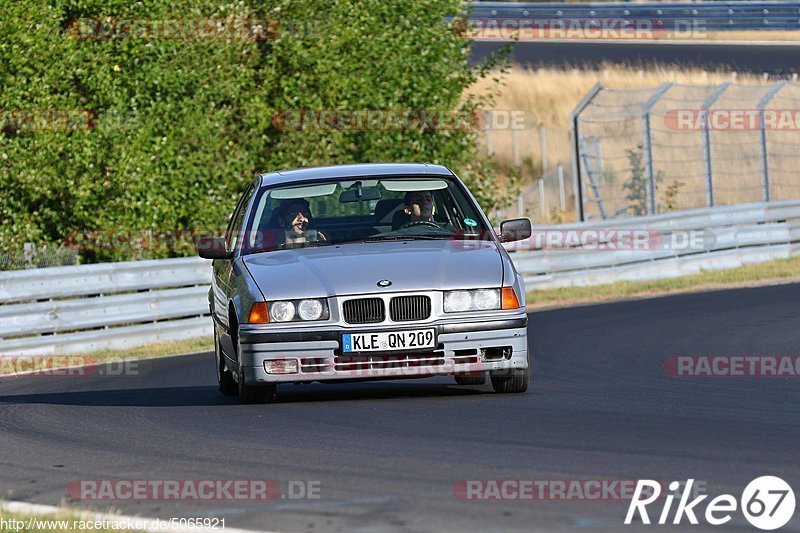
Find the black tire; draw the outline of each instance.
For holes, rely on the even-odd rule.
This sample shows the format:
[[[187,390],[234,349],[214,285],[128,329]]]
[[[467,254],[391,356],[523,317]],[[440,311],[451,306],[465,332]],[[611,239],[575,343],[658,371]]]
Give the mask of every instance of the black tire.
[[[241,404],[249,404],[270,403],[275,401],[277,397],[277,385],[274,383],[255,385],[247,384],[242,365],[242,359],[240,355],[240,346],[238,338],[238,326],[232,323],[232,326],[237,333],[234,339],[234,345],[237,351],[237,360],[239,363],[237,388],[239,399]]]
[[[486,372],[482,372],[478,375],[460,374],[456,374],[454,377],[457,385],[466,385],[473,386],[484,385],[486,381]]]
[[[523,393],[527,391],[530,380],[531,368],[530,356],[528,356],[528,368],[524,369],[515,369],[499,371],[497,375],[491,372],[491,382],[494,391],[498,393]]]
[[[254,404],[271,403],[275,401],[277,397],[277,387],[274,383],[255,386],[247,384],[243,373],[240,372],[239,376],[238,391],[239,399],[241,404]]]
[[[219,391],[226,396],[234,396],[238,394],[238,386],[231,371],[226,368],[225,359],[220,347],[216,332],[214,334],[215,357],[216,361],[218,382]]]

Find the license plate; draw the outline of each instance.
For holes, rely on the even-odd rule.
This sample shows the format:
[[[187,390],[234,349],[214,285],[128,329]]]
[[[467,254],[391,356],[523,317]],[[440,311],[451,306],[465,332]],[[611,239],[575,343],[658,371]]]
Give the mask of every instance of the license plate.
[[[424,329],[422,330],[413,330],[390,332],[361,333],[343,334],[342,345],[344,353],[403,350],[415,350],[436,347],[435,329]]]

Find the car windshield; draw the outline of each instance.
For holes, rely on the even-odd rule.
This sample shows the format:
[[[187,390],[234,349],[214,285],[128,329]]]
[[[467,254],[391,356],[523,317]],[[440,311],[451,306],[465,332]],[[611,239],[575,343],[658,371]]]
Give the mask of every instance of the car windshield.
[[[457,181],[444,177],[408,177],[342,179],[276,187],[264,187],[258,192],[251,215],[245,226],[244,254],[281,249],[332,245],[351,242],[376,242],[394,240],[490,240],[490,234],[479,209]]]

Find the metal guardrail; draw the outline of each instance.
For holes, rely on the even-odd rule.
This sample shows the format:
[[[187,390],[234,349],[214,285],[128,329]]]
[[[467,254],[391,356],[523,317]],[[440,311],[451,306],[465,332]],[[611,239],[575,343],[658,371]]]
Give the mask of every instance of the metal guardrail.
[[[635,26],[642,21],[651,21],[655,28],[686,30],[687,26],[707,30],[800,30],[800,1],[707,1],[667,3],[657,2],[635,3],[622,2],[596,3],[544,3],[472,2],[470,19],[518,19],[525,18],[551,21],[564,20],[599,21],[614,19]]]
[[[207,295],[211,277],[210,262],[194,257],[177,259],[99,264],[0,272],[0,355],[70,354],[110,348],[124,348],[149,343],[211,335]]]
[[[534,290],[613,283],[617,281],[661,279],[709,270],[738,267],[746,264],[800,255],[800,201],[760,203],[709,208],[645,217],[534,227],[534,233],[542,240],[550,231],[561,234],[595,231],[600,236],[589,248],[578,246],[572,248],[531,250],[533,240],[507,245],[512,254],[516,268],[526,279],[527,289]],[[610,242],[614,237],[612,231],[639,230],[651,236],[649,243],[667,244],[646,249],[610,249],[597,243]],[[698,246],[683,246],[692,232],[696,232]]]
[[[211,269],[208,260],[189,258],[61,267],[0,273],[0,355],[37,355],[81,353],[106,348],[125,348],[152,342],[211,336],[211,321],[208,316],[207,292],[211,279]],[[609,242],[613,237],[611,231],[638,230],[657,236],[657,241],[668,242],[672,236],[693,231],[702,231],[704,247],[670,247],[638,250],[592,249],[587,248],[530,250],[531,241],[508,244],[517,269],[525,276],[528,290],[608,283],[617,281],[665,278],[699,271],[726,268],[800,254],[800,201],[786,201],[708,208],[644,217],[535,227],[534,232],[597,232],[600,242]]]

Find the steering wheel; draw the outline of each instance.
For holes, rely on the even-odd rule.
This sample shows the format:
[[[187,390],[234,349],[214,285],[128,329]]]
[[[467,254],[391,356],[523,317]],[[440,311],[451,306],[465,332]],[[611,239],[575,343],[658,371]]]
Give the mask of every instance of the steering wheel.
[[[424,226],[433,227],[438,229],[442,228],[436,223],[431,221],[420,220],[418,221],[413,221],[405,224],[400,228],[404,229],[415,226]]]

